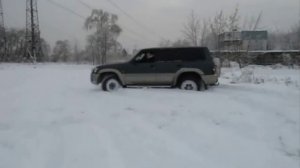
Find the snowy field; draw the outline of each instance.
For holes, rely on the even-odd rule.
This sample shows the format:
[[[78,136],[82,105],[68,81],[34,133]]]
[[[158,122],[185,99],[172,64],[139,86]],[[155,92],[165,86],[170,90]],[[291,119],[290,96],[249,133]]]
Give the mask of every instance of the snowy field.
[[[0,64],[0,168],[201,168],[300,168],[300,70],[283,67],[274,67],[250,66],[242,70],[235,68],[229,68],[223,69],[220,85],[203,92],[184,91],[176,89],[130,88],[111,93],[104,92],[89,82],[89,77],[92,66],[86,65],[41,64],[35,65]]]

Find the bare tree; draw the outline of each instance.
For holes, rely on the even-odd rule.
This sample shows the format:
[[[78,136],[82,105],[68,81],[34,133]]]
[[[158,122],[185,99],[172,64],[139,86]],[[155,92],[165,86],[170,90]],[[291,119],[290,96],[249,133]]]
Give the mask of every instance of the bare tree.
[[[293,44],[293,49],[295,49],[300,50],[300,21],[299,24],[295,26],[292,30],[292,37],[294,37],[293,39],[294,43],[293,41],[294,46]]]
[[[201,34],[200,45],[203,46],[207,46],[208,44],[209,38],[208,40],[209,34],[208,36],[209,32],[209,24],[207,20],[203,20],[202,23],[200,32]]]
[[[286,50],[300,50],[300,24],[298,24],[294,26],[288,32],[276,31],[270,33],[269,36],[268,41],[268,45],[269,49]]]
[[[229,14],[228,21],[228,27],[229,31],[238,31],[240,28],[240,20],[239,11],[239,7],[238,4],[234,10],[234,11],[230,16]]]
[[[172,47],[187,47],[191,46],[190,42],[186,40],[183,39],[183,40],[178,39],[180,40],[175,41],[172,43]]]
[[[87,39],[87,43],[85,51],[87,56],[87,60],[92,62],[93,66],[94,65],[96,64],[97,61],[97,63],[101,62],[101,58],[99,54],[100,52],[99,47],[96,47],[96,39],[94,35],[92,34],[93,35],[88,35]]]
[[[188,20],[184,27],[183,33],[184,33],[186,39],[194,46],[198,46],[199,44],[201,33],[201,23],[199,18],[195,15],[194,11],[193,10],[188,18]]]
[[[61,61],[65,62],[69,61],[70,56],[71,54],[70,49],[70,45],[68,40],[60,40],[58,41],[57,41],[53,50],[52,61],[55,62]]]
[[[74,45],[73,52],[73,56],[74,60],[78,65],[80,63],[81,59],[79,51],[78,43],[76,40]]]
[[[89,17],[86,19],[85,24],[85,28],[88,30],[94,29],[97,30],[93,34],[94,38],[89,37],[90,41],[94,41],[95,43],[94,47],[96,48],[98,58],[99,57],[101,57],[101,63],[104,64],[106,63],[106,59],[108,51],[114,46],[118,44],[116,39],[120,34],[122,30],[119,25],[117,25],[118,16],[104,11],[99,9],[99,10],[94,9]]]
[[[255,58],[254,59],[251,55],[250,57],[249,52],[250,48],[253,44],[253,40],[248,40],[247,48],[246,49],[246,54],[242,57],[244,57],[243,60],[242,60],[239,61],[240,68],[241,66],[241,61],[244,61],[243,62],[243,64],[247,65],[251,63]],[[250,27],[250,30],[254,31],[258,29],[259,26],[262,19],[262,10],[257,17],[253,25],[250,25],[252,24],[249,25],[254,27]]]
[[[47,42],[45,39],[41,38],[40,40],[42,52],[43,53],[41,58],[40,58],[41,60],[39,61],[44,62],[50,61],[50,57],[51,47]]]
[[[160,47],[187,47],[191,46],[191,44],[188,40],[184,39],[179,39],[175,41],[165,40],[161,41],[159,44]]]
[[[256,18],[253,16],[249,17],[247,17],[243,18],[243,22],[242,27],[243,30],[252,30],[256,22]]]
[[[234,10],[233,13],[228,16],[227,24],[228,28],[228,30],[231,34],[231,42],[233,46],[232,47],[232,52],[233,50],[232,56],[234,61],[238,62],[240,69],[242,66],[243,56],[241,53],[241,43],[238,31],[240,30],[240,21],[239,10],[239,6],[237,5]]]
[[[212,39],[214,43],[214,48],[218,50],[219,52],[220,48],[220,42],[219,35],[225,32],[227,27],[227,19],[224,14],[223,11],[220,11],[213,19],[211,22],[210,27],[211,32],[213,39]]]
[[[17,62],[22,61],[22,59],[25,49],[25,30],[23,29],[19,29],[9,28],[6,33],[7,41],[7,52],[6,56],[5,61],[13,62]]]
[[[159,42],[159,47],[168,47],[172,46],[172,42],[169,40],[167,40],[163,39],[163,40]]]

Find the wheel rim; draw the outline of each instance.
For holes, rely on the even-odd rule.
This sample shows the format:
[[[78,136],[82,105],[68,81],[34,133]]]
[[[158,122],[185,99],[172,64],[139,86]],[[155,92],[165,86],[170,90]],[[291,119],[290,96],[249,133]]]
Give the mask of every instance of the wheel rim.
[[[118,81],[115,79],[109,79],[111,80],[107,81],[106,87],[108,91],[114,91],[118,89],[119,89],[120,85]]]
[[[190,80],[187,80],[183,82],[182,83],[180,88],[184,90],[197,90],[197,85],[194,81]]]

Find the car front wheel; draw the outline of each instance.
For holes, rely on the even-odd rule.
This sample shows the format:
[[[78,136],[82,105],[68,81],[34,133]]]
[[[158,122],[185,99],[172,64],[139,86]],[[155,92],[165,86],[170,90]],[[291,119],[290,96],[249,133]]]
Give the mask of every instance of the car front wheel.
[[[112,75],[104,77],[102,84],[102,90],[112,92],[110,91],[115,91],[119,89],[121,86],[121,85],[118,79],[115,75]]]

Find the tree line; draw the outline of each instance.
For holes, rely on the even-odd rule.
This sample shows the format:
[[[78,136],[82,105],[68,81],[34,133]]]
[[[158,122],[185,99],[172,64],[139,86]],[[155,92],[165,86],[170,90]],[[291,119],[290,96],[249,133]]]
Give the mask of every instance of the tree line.
[[[122,59],[127,55],[127,51],[123,49],[121,44],[117,40],[122,32],[122,28],[118,24],[118,16],[102,10],[100,9],[94,9],[83,24],[86,31],[91,32],[87,37],[85,49],[79,49],[77,42],[73,43],[67,40],[58,40],[55,44],[52,49],[45,39],[41,39],[41,45],[43,53],[41,58],[41,62],[73,62],[78,63],[87,62],[95,64],[105,64],[108,60],[108,58]],[[182,35],[179,39],[174,41],[168,40],[163,40],[159,42],[158,46],[165,47],[206,46],[212,50],[220,50],[220,42],[219,35],[225,32],[231,31],[252,30],[258,30],[262,19],[262,13],[260,13],[256,16],[242,19],[238,6],[236,6],[232,12],[228,14],[226,14],[222,11],[217,12],[216,15],[209,19],[200,19],[193,10],[188,17],[186,23],[183,23]],[[6,32],[6,47],[1,44],[0,57],[0,61],[5,62],[23,62],[26,42],[24,29],[9,28]],[[278,49],[293,50],[300,50],[300,24],[296,24],[288,32],[278,31],[269,32],[268,45],[268,49],[274,50]]]
[[[183,24],[182,35],[180,39],[174,41],[168,40],[162,40],[158,46],[167,47],[194,46],[207,46],[212,50],[220,50],[220,45],[219,47],[220,42],[219,35],[225,32],[248,30],[252,31],[259,30],[261,25],[263,16],[262,11],[256,16],[252,16],[248,18],[243,18],[240,14],[240,10],[237,5],[234,10],[230,14],[225,14],[222,10],[216,13],[216,15],[211,18],[207,19],[200,19],[200,17],[196,15],[193,10],[187,18],[187,22]],[[300,23],[297,23],[291,27],[289,31],[284,32],[279,30],[273,31],[268,31],[268,50],[300,50]]]
[[[200,19],[200,17],[196,15],[193,10],[187,18],[187,22],[183,24],[182,35],[179,39],[174,41],[168,40],[162,40],[159,44],[159,46],[164,47],[177,47],[200,46],[207,46],[209,49],[214,51],[214,56],[221,58],[221,62],[226,61],[234,61],[238,63],[240,67],[242,67],[255,62],[259,55],[254,56],[249,53],[250,45],[256,42],[249,40],[247,45],[246,50],[241,50],[241,46],[237,45],[233,45],[230,54],[220,52],[222,48],[220,45],[222,40],[221,40],[219,35],[228,32],[239,32],[244,30],[249,31],[253,31],[260,30],[260,25],[262,21],[263,15],[261,11],[258,15],[247,18],[243,18],[240,14],[239,8],[237,5],[232,12],[228,14],[224,13],[222,10],[216,13],[216,15],[211,18],[207,19]],[[289,31],[268,31],[267,50],[300,50],[300,22],[291,27]],[[287,64],[291,64],[293,59],[290,55],[286,54],[282,54],[277,56],[278,61]],[[299,62],[300,60],[300,54],[294,58],[294,61]]]
[[[49,44],[43,38],[41,41],[42,54],[40,57],[40,62],[74,62],[78,63],[87,62],[92,62],[95,64],[103,64],[107,62],[107,57],[112,55],[121,57],[127,52],[123,49],[121,45],[117,40],[122,31],[121,27],[117,24],[118,16],[102,10],[92,10],[91,15],[85,20],[84,25],[85,29],[91,33],[87,38],[87,43],[84,50],[80,50],[77,43],[71,45],[71,42],[68,40],[57,40],[52,50]],[[1,43],[0,58],[0,62],[24,62],[24,55],[26,48],[26,41],[25,37],[26,31],[25,29],[20,29],[10,28],[6,30],[6,43],[5,45]]]

